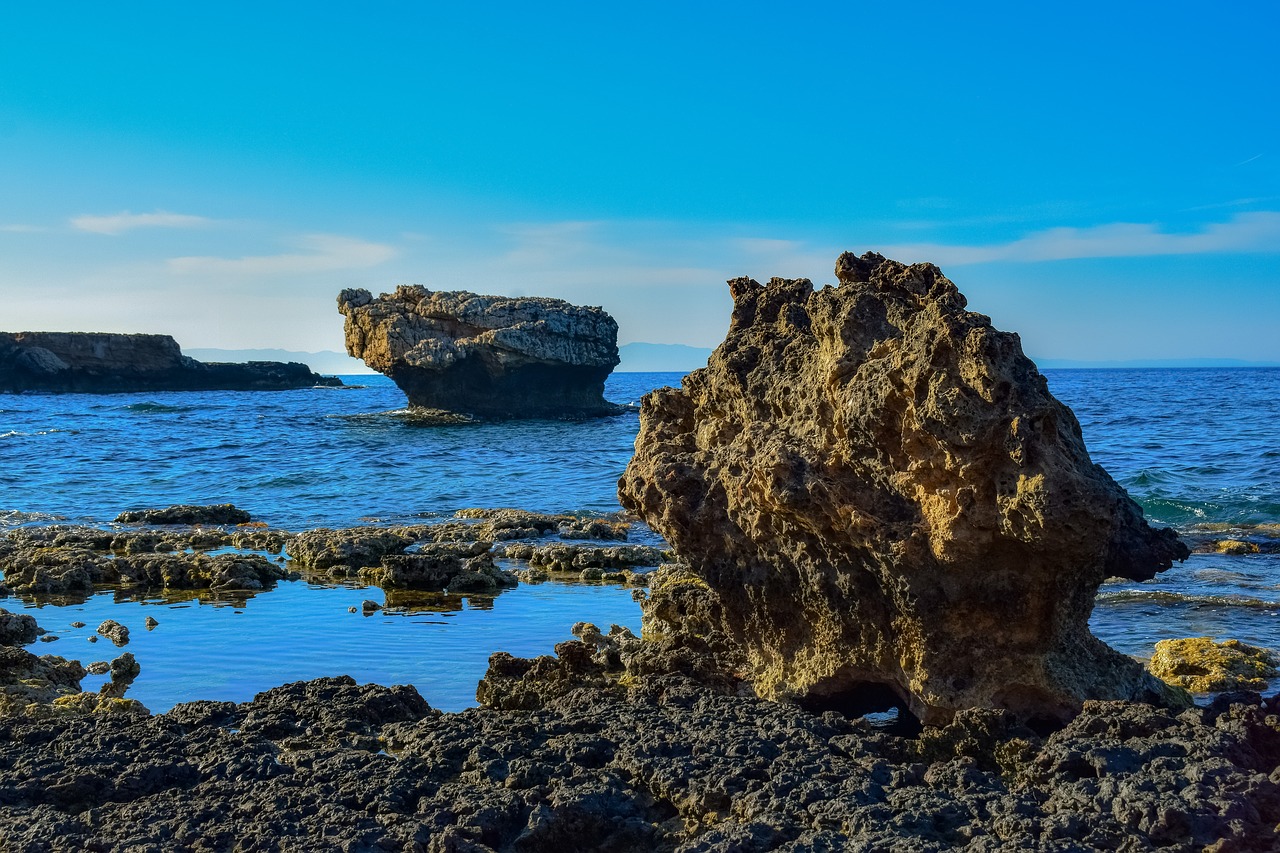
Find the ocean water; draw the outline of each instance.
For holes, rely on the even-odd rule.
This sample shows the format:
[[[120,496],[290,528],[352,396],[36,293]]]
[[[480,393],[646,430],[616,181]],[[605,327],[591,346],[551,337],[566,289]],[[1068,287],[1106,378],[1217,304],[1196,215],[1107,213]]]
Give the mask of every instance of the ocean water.
[[[182,503],[234,503],[273,526],[294,529],[379,522],[419,522],[464,508],[509,506],[549,512],[617,511],[616,482],[631,455],[639,418],[635,412],[584,422],[552,421],[425,427],[405,416],[403,394],[384,376],[346,377],[353,387],[266,393],[163,393],[120,395],[0,396],[0,529],[56,521],[108,524],[120,511]],[[384,600],[378,588],[322,586],[296,581],[242,600],[219,600],[206,594],[140,599],[105,593],[74,603],[12,598],[1,606],[31,611],[58,640],[32,649],[90,662],[119,654],[107,641],[88,644],[94,626],[107,617],[129,625],[142,672],[129,693],[157,711],[196,697],[240,701],[281,682],[342,673],[381,683],[413,683],[435,707],[452,710],[474,704],[474,688],[493,650],[528,655],[547,653],[580,620],[639,628],[639,611],[628,590],[614,585],[553,583],[521,586],[494,597],[435,598],[365,617],[358,609],[363,599]],[[1280,647],[1280,370],[1047,370],[1050,387],[1080,418],[1091,454],[1141,503],[1152,522],[1176,527],[1203,551],[1224,537],[1248,542],[1257,554],[1200,553],[1149,583],[1109,582],[1101,589],[1091,626],[1098,635],[1125,653],[1146,657],[1159,638],[1209,635]],[[680,374],[622,373],[609,378],[606,397],[633,404],[649,389],[679,382]],[[148,614],[161,622],[152,632],[142,628]],[[658,541],[641,528],[636,541]]]

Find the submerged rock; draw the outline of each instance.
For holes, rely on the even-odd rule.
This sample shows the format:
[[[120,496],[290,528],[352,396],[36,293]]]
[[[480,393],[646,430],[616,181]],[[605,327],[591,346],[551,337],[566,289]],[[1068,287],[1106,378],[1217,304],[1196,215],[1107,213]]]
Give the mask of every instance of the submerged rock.
[[[1087,624],[1096,590],[1106,576],[1147,579],[1190,553],[1172,531],[1149,528],[1138,505],[1089,457],[1077,421],[1022,352],[1017,335],[996,331],[986,316],[967,311],[960,291],[931,264],[904,265],[870,253],[859,258],[847,253],[836,264],[840,285],[815,291],[809,280],[730,281],[735,306],[727,337],[705,367],[686,376],[682,389],[661,389],[644,397],[635,454],[618,486],[622,504],[661,533],[716,597],[716,628],[746,653],[751,679],[762,695],[837,702],[858,691],[888,688],[925,722],[942,723],[963,707],[1005,707],[1026,718],[1070,719],[1086,699],[1159,697],[1165,689],[1136,663],[1090,635]]]
[[[548,298],[484,296],[466,292],[433,292],[415,284],[375,298],[363,289],[344,290],[338,297],[338,309],[344,316],[347,353],[393,379],[406,394],[411,406],[484,418],[589,417],[616,414],[621,408],[603,399],[603,382],[619,361],[616,322],[600,308],[578,306]]]
[[[1277,669],[1280,658],[1271,650],[1249,645],[1234,639],[1216,642],[1210,636],[1163,640],[1156,643],[1150,667],[1152,673],[1167,682],[1197,693],[1249,690],[1259,691],[1266,688],[1270,679],[1276,678],[1280,673]]]
[[[110,393],[150,391],[251,390],[285,390],[318,386],[341,386],[341,380],[313,373],[305,364],[272,362],[224,363],[204,363],[182,355],[179,344],[169,335],[48,332],[0,333],[0,393],[43,392]]]

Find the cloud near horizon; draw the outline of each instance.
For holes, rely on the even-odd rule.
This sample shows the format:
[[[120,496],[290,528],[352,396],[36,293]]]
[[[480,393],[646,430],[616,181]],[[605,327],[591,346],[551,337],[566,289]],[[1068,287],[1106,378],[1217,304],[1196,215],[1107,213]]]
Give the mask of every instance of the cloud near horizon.
[[[167,267],[172,272],[181,274],[212,273],[222,275],[250,276],[289,275],[375,267],[397,256],[400,252],[393,246],[340,235],[324,234],[311,234],[294,240],[294,245],[303,251],[276,255],[229,258],[206,256],[192,256],[172,258],[167,261]]]
[[[161,211],[149,213],[135,214],[128,211],[123,211],[116,214],[99,216],[93,215],[84,215],[73,217],[69,220],[73,228],[87,232],[115,236],[139,228],[187,228],[200,227],[213,224],[215,220],[199,216]]]
[[[1153,223],[1116,223],[1082,228],[1062,227],[1046,229],[1006,243],[972,246],[925,243],[884,246],[880,251],[889,256],[906,261],[925,261],[952,266],[996,262],[1031,262],[1075,259],[1223,253],[1272,253],[1280,251],[1280,211],[1257,211],[1237,214],[1225,222],[1209,223],[1192,232],[1168,232]]]

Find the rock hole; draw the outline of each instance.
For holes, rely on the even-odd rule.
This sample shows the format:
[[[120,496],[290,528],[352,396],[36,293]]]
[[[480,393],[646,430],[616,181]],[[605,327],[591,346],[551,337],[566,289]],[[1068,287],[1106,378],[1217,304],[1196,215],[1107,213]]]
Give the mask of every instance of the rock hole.
[[[843,686],[829,691],[811,693],[797,702],[808,713],[818,714],[833,711],[847,718],[865,718],[878,729],[897,735],[907,737],[917,735],[922,729],[920,721],[905,705],[895,691],[887,685],[876,682],[860,682]]]

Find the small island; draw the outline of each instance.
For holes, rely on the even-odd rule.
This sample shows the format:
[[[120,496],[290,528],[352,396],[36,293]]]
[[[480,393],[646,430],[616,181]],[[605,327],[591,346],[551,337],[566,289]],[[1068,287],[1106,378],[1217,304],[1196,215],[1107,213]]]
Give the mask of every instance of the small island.
[[[347,352],[392,379],[405,393],[411,407],[468,419],[581,418],[618,414],[623,409],[603,398],[604,381],[619,362],[616,321],[599,307],[582,307],[552,298],[488,296],[463,291],[433,292],[419,285],[404,285],[375,299],[367,289],[346,289],[338,297],[338,310],[344,315]]]
[[[183,355],[179,344],[170,335],[63,332],[0,333],[0,393],[119,393],[161,391],[278,391],[320,386],[342,386],[340,379],[318,375],[305,364],[258,361],[243,363],[204,363]]]

